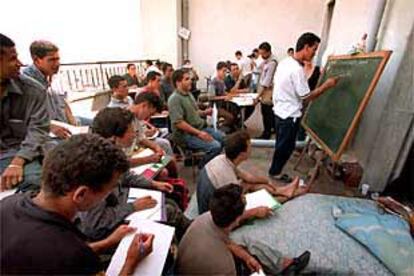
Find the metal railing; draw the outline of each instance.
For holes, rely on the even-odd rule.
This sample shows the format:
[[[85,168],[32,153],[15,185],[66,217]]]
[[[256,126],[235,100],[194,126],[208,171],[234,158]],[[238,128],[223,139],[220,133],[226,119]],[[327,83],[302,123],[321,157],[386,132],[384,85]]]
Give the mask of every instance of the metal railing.
[[[136,65],[137,69],[137,74],[144,74],[144,68],[145,60],[129,60],[127,61],[105,61],[91,62],[65,63],[60,65],[59,76],[60,85],[64,91],[68,91],[68,93],[75,92],[103,92],[109,90],[108,81],[109,78],[114,75],[123,75],[127,73],[127,64],[131,63]]]

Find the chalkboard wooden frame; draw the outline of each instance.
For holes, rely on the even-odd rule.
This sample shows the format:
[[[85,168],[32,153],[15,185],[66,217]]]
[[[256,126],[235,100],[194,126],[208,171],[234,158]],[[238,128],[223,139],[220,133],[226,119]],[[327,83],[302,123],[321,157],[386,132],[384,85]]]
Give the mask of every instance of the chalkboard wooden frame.
[[[318,135],[313,129],[306,124],[306,119],[308,115],[308,111],[312,104],[312,101],[309,105],[307,111],[303,117],[301,124],[311,137],[313,139],[318,143],[327,154],[331,157],[333,161],[338,161],[345,150],[353,135],[357,126],[361,116],[367,105],[369,100],[373,93],[377,83],[392,52],[393,51],[378,51],[369,53],[354,55],[347,55],[329,56],[328,61],[335,60],[354,59],[358,59],[382,57],[382,59],[378,66],[373,78],[359,106],[357,111],[352,120],[351,124],[346,133],[344,138],[341,143],[339,148],[336,152],[327,145]],[[318,87],[323,78],[322,75],[319,80]]]

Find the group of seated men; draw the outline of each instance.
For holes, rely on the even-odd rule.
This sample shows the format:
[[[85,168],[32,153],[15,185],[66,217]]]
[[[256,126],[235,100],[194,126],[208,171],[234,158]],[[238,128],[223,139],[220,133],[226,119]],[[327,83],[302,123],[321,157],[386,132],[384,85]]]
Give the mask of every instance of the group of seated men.
[[[166,196],[167,223],[175,227],[177,238],[180,242],[176,270],[179,274],[237,274],[233,255],[242,260],[250,270],[259,271],[261,264],[242,247],[232,242],[228,236],[231,230],[244,220],[252,217],[265,218],[272,212],[269,208],[261,207],[245,211],[244,192],[264,188],[285,200],[307,192],[306,188],[300,188],[298,179],[283,187],[268,182],[266,178],[252,175],[236,167],[249,157],[251,149],[249,136],[243,132],[237,132],[224,138],[224,134],[208,126],[204,117],[211,114],[211,108],[200,110],[191,92],[193,79],[187,69],[172,70],[172,66],[165,64],[163,80],[168,79],[170,95],[166,94],[164,107],[159,89],[160,73],[147,72],[147,86],[133,99],[128,98],[128,78],[115,76],[108,81],[112,91],[111,104],[99,112],[92,122],[73,116],[69,106],[53,86],[52,76],[59,70],[59,52],[56,46],[46,41],[35,41],[30,47],[33,63],[20,74],[21,63],[18,59],[14,41],[0,33],[0,90],[1,110],[0,159],[1,191],[17,188],[20,193],[6,198],[0,202],[1,244],[0,265],[2,274],[96,274],[105,270],[97,256],[116,246],[125,235],[136,232],[120,274],[127,275],[132,274],[138,264],[153,251],[153,241],[158,238],[150,233],[140,233],[124,224],[126,217],[132,213],[153,207],[156,203],[151,197],[138,198],[132,202],[127,202],[128,189],[133,186],[162,191],[168,195],[173,192],[174,186],[163,180],[177,176],[177,169],[174,161],[166,169],[166,175],[154,180],[149,180],[142,176],[131,173],[128,168],[143,164],[158,162],[164,154],[173,157],[170,141],[161,137],[151,141],[147,136],[149,118],[164,108],[168,109],[174,143],[182,143],[191,149],[199,149],[206,152],[197,187],[200,214],[207,212],[192,222],[185,217],[178,203]],[[73,124],[89,124],[92,134],[73,135],[64,127],[54,124],[52,120]],[[154,155],[139,158],[133,155],[137,145],[153,149]],[[286,258],[280,263],[281,268],[288,268],[308,260]],[[220,154],[224,144],[225,154]],[[206,242],[212,246],[205,247]]]

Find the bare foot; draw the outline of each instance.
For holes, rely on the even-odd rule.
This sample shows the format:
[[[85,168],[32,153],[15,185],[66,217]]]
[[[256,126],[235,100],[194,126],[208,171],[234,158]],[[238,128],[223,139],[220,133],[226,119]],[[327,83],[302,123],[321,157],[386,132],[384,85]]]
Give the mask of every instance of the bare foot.
[[[310,184],[306,184],[302,186],[299,186],[295,191],[293,197],[297,197],[301,195],[305,194],[309,192],[311,188],[311,185]]]
[[[296,176],[291,183],[285,186],[273,186],[275,191],[275,195],[280,195],[290,198],[294,195],[294,193],[297,189],[299,184],[299,180],[300,180],[298,176]]]

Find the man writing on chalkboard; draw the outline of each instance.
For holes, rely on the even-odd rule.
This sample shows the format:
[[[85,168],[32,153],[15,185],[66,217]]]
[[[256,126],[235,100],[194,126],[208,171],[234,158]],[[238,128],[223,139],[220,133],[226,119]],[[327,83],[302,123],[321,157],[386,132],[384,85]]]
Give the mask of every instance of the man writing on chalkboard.
[[[299,38],[296,45],[296,51],[293,56],[289,56],[280,63],[274,77],[273,102],[274,105],[273,110],[277,120],[276,133],[277,137],[275,146],[275,150],[271,166],[269,170],[269,176],[274,179],[288,182],[292,179],[285,174],[282,174],[283,167],[289,159],[295,147],[295,143],[302,114],[302,105],[303,101],[311,101],[315,99],[323,93],[337,84],[338,78],[328,78],[325,82],[315,89],[310,91],[304,71],[304,61],[312,61],[318,48],[321,39],[313,33],[304,33]]]

